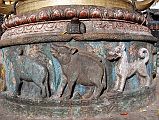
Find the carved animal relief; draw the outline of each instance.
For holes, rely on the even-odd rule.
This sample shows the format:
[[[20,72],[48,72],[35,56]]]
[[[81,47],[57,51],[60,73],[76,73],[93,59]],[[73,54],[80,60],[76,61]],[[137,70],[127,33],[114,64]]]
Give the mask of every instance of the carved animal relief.
[[[74,86],[77,84],[83,85],[86,86],[94,87],[94,92],[92,93],[91,92],[93,91],[89,91],[90,93],[85,93],[87,94],[93,94],[92,95],[88,97],[91,98],[93,97],[98,98],[101,94],[102,90],[106,88],[106,74],[105,67],[104,69],[102,62],[101,64],[101,59],[97,57],[84,52],[80,52],[77,48],[72,48],[65,46],[52,45],[52,53],[59,61],[61,65],[63,73],[65,76],[66,77],[65,84],[64,86],[68,86],[68,90],[65,97],[70,98],[72,98],[73,95],[72,94],[74,90]],[[87,97],[85,96],[87,95],[83,95],[83,98]],[[63,92],[65,89],[65,87],[63,87]],[[62,92],[61,97],[63,94]]]
[[[15,93],[13,94],[18,95],[20,95],[21,89],[21,84],[23,84],[23,81],[30,82],[32,82],[41,89],[41,96],[44,97],[49,97],[48,78],[48,70],[45,66],[34,59],[32,59],[27,56],[23,54],[23,50],[22,50],[18,48],[17,49],[16,51],[13,51],[13,56],[16,57],[15,60],[11,59],[12,65],[13,63],[14,76],[16,80]]]
[[[15,90],[14,95],[22,95],[26,94],[27,96],[28,91],[35,91],[30,95],[37,96],[41,95],[42,98],[49,97],[53,99],[70,99],[74,98],[74,96],[78,99],[87,99],[98,98],[102,95],[108,95],[104,94],[111,83],[109,83],[107,88],[107,77],[110,79],[107,73],[106,69],[111,70],[107,72],[112,73],[111,69],[106,68],[107,61],[102,57],[98,57],[97,52],[96,51],[92,53],[80,48],[75,48],[68,46],[57,44],[51,44],[49,46],[50,48],[44,51],[43,46],[39,46],[33,45],[29,51],[30,52],[25,51],[20,47],[13,49],[8,50],[12,53],[11,59],[9,59],[12,64],[13,68],[13,72],[15,80]],[[146,65],[149,60],[149,51],[145,48],[140,48],[138,51],[138,59],[131,63],[129,63],[126,51],[125,44],[120,42],[115,48],[107,51],[108,54],[104,53],[102,54],[107,55],[107,59],[111,62],[114,61],[115,65],[110,67],[111,68],[115,66],[115,74],[113,74],[116,78],[115,84],[113,89],[115,93],[123,92],[125,84],[126,84],[126,80],[136,75],[142,86],[150,86],[151,81],[147,71]],[[58,62],[53,63],[55,59]],[[93,51],[96,48],[92,47]],[[57,63],[58,63],[59,68],[57,67]],[[54,89],[56,85],[57,89]],[[80,91],[82,87],[82,92]],[[54,70],[60,69],[57,71]],[[77,88],[80,87],[80,90]],[[54,73],[58,72],[58,74]]]
[[[147,49],[145,48],[141,48],[138,50],[138,54],[139,56],[138,60],[133,61],[135,62],[129,63],[128,60],[125,45],[124,43],[119,43],[119,46],[115,47],[114,49],[109,51],[108,54],[107,59],[111,61],[115,61],[115,65],[116,77],[115,85],[113,90],[121,92],[124,90],[124,87],[127,79],[131,77],[136,74],[137,75],[139,80],[143,81],[147,81],[146,82],[145,86],[147,86],[149,87],[151,82],[146,67],[147,62],[148,64],[149,58],[149,53]]]

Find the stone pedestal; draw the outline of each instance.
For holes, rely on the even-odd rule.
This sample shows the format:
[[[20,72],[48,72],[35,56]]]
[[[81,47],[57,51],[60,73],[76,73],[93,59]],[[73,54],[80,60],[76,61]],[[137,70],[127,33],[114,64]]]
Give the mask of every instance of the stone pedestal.
[[[0,43],[3,61],[6,71],[6,82],[7,90],[1,93],[2,97],[4,98],[1,103],[8,111],[27,113],[37,115],[51,116],[54,118],[77,118],[81,117],[86,118],[99,116],[103,114],[115,113],[127,111],[133,111],[148,105],[154,101],[155,101],[156,81],[153,77],[156,69],[154,53],[155,49],[154,45],[157,39],[152,36],[150,31],[145,25],[146,20],[143,15],[126,10],[117,8],[112,9],[96,6],[67,5],[55,7],[56,6],[42,8],[38,10],[9,18],[2,26],[7,29],[2,36]]]

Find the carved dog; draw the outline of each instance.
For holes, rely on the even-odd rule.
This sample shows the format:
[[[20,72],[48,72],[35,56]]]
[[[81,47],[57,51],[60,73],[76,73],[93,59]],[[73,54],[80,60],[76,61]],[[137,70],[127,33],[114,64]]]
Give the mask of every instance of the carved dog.
[[[16,80],[15,93],[13,94],[17,95],[20,94],[20,86],[22,82],[22,81],[33,82],[39,87],[40,87],[41,91],[41,96],[44,97],[49,97],[48,79],[48,71],[46,67],[40,63],[35,60],[32,59],[25,55],[23,55],[23,50],[18,48],[19,49],[14,50],[12,56],[16,58],[15,59],[11,58],[11,61],[13,65],[14,75],[14,76]]]
[[[79,52],[78,49],[74,48],[71,48],[64,46],[53,45],[52,48],[52,54],[58,59],[60,63],[64,74],[66,78],[65,82],[65,86],[68,85],[68,89],[66,97],[69,97],[69,100],[72,96],[73,90],[74,88],[72,87],[76,84],[80,84],[86,86],[94,86],[95,88],[94,94],[92,93],[90,98],[95,97],[99,97],[103,89],[105,89],[106,86],[105,69],[100,61],[101,61],[98,57],[91,55],[88,54],[83,52]],[[64,87],[63,90],[64,92]]]
[[[125,44],[123,43],[119,43],[119,46],[115,47],[114,49],[109,51],[108,54],[107,58],[108,60],[112,60],[116,62],[115,66],[116,74],[117,79],[116,80],[114,90],[117,91],[122,92],[124,88],[126,82],[126,78],[127,79],[136,74],[138,76],[139,80],[146,80],[146,85],[144,86],[150,86],[150,78],[147,72],[146,65],[148,63],[149,59],[149,53],[147,49],[145,48],[140,48],[138,52],[140,58],[132,63],[128,63],[127,55],[125,49]]]

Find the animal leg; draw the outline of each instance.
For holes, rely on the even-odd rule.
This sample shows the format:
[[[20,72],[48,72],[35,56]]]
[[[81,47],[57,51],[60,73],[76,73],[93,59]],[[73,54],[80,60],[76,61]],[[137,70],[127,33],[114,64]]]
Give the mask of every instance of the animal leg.
[[[45,86],[46,96],[49,97],[50,97],[49,85],[48,72],[47,73],[45,79]]]
[[[46,91],[46,87],[43,85],[41,85],[41,93],[43,94],[41,94],[43,98],[47,96]]]
[[[115,86],[114,86],[113,90],[116,91],[119,89],[120,79],[119,75],[117,75],[117,78],[115,82]]]
[[[44,84],[42,83],[36,83],[34,82],[37,86],[41,88],[41,95],[43,98],[47,96],[46,92],[46,88]]]
[[[141,67],[144,68],[139,70],[138,69],[138,73],[140,77],[140,78],[144,78],[145,81],[146,79],[146,85],[145,86],[149,87],[151,83],[151,80],[147,72],[146,65],[145,65]]]
[[[47,97],[47,95],[46,86],[44,85],[42,85],[41,88],[42,97],[45,98],[43,97]]]
[[[60,89],[59,87],[59,92],[58,90],[57,94],[60,93],[59,96],[62,97],[64,93],[66,87],[68,83],[66,82],[62,83],[60,84],[62,84],[61,87]]]
[[[16,84],[14,94],[13,92],[14,96],[15,96],[19,95],[20,91],[19,92],[20,80],[19,78],[16,78]]]
[[[151,80],[149,76],[146,76],[146,85],[145,86],[149,87],[151,83]]]
[[[119,92],[123,92],[125,84],[126,78],[122,78],[121,81],[118,91]]]
[[[50,97],[50,93],[49,88],[47,81],[46,81],[45,85],[46,83],[45,87],[46,95],[48,97]]]
[[[115,91],[119,90],[118,89],[119,83],[119,80],[117,80],[115,81],[115,85],[113,89]]]
[[[86,93],[81,97],[84,99],[92,98],[94,92],[95,86],[92,87],[91,86],[87,93]]]
[[[68,92],[67,90],[65,98],[69,98],[69,100],[72,96],[72,91],[73,93],[72,89],[73,90],[74,83],[69,81],[68,84]]]
[[[100,85],[95,88],[95,93],[94,94],[95,98],[99,98],[103,89],[103,87],[101,83]]]

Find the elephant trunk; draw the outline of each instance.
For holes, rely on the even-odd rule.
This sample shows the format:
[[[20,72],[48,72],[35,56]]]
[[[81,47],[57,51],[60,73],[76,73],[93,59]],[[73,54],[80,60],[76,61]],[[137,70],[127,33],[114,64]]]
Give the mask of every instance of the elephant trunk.
[[[147,9],[157,0],[144,0],[142,1],[135,1],[135,6],[137,10],[142,11]]]

